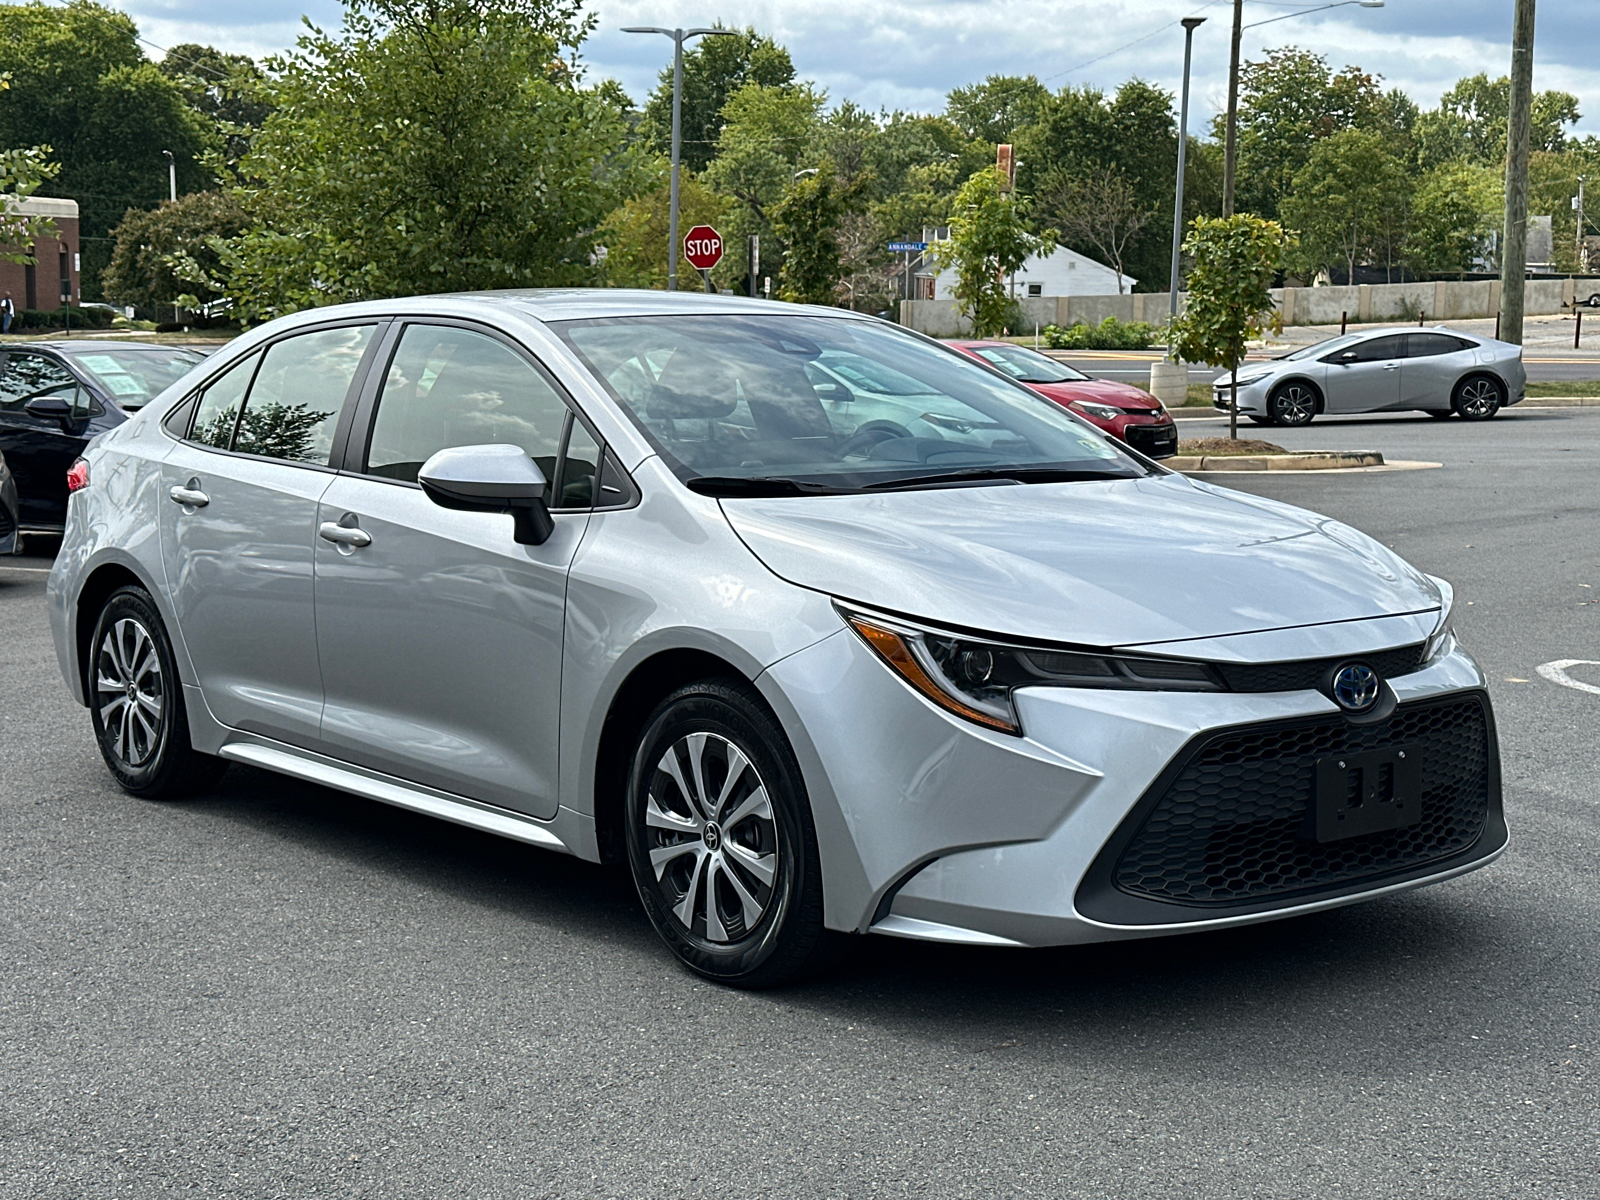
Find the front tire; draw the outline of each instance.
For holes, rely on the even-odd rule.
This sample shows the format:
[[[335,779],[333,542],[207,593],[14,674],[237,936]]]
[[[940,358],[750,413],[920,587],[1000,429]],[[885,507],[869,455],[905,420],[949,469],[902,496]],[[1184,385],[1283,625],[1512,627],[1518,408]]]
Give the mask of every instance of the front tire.
[[[1504,389],[1497,381],[1485,376],[1472,376],[1458,383],[1452,395],[1452,410],[1463,419],[1470,421],[1488,420],[1495,416],[1504,403]]]
[[[1284,426],[1302,426],[1310,423],[1317,411],[1318,396],[1309,384],[1298,381],[1291,381],[1278,387],[1268,399],[1268,415],[1273,424]]]
[[[113,592],[100,612],[90,643],[85,683],[96,738],[104,760],[119,785],[130,794],[149,799],[177,798],[214,785],[228,764],[219,759],[197,752],[191,745],[182,688],[170,641],[152,598],[143,589],[131,586]]]
[[[626,801],[626,839],[630,866],[643,906],[661,938],[685,966],[710,980],[745,988],[775,987],[817,970],[833,943],[823,928],[822,885],[815,833],[803,780],[789,742],[757,691],[741,680],[706,680],[683,687],[666,698],[650,717],[636,747]]]

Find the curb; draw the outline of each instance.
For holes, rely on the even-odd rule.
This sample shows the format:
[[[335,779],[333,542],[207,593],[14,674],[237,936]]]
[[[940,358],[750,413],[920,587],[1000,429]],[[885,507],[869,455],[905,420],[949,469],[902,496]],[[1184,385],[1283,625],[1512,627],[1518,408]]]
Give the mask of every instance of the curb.
[[[1162,460],[1164,465],[1181,472],[1284,471],[1328,470],[1379,467],[1385,465],[1382,454],[1375,452],[1312,452],[1298,454],[1238,456],[1192,455],[1175,456]]]
[[[1537,397],[1527,397],[1518,403],[1515,407],[1525,406],[1530,408],[1543,407],[1586,407],[1593,406],[1600,407],[1600,396],[1539,396]]]

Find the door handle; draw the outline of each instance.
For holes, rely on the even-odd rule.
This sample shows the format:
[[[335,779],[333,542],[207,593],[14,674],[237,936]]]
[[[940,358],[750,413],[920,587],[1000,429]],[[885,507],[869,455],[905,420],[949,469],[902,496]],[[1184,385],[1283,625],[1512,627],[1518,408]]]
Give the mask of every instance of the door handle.
[[[1391,371],[1399,369],[1399,363],[1388,363],[1382,368],[1386,371]]]
[[[372,538],[368,533],[358,527],[344,525],[331,522],[324,522],[319,527],[318,533],[322,539],[340,546],[365,547],[371,544]]]
[[[198,508],[205,507],[209,502],[209,497],[204,491],[200,490],[200,480],[192,477],[186,484],[172,487],[169,492],[170,498],[181,505],[191,508]]]

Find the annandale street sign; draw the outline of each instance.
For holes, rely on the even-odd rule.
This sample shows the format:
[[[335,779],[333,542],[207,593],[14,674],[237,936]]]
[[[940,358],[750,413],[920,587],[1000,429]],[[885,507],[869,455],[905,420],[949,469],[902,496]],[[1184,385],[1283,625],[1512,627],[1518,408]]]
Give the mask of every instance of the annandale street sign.
[[[890,253],[915,252],[923,252],[929,247],[927,242],[890,242],[887,248]]]
[[[723,255],[724,246],[722,237],[715,229],[707,225],[697,225],[689,230],[684,238],[684,256],[692,266],[701,271],[709,270],[717,265]]]

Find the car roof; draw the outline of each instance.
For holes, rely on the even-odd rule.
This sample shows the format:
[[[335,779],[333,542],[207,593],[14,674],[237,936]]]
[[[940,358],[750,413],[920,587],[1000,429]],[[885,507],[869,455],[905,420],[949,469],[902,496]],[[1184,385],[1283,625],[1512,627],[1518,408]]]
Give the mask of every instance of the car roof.
[[[203,355],[205,351],[198,347],[173,344],[158,344],[124,341],[52,341],[13,342],[0,343],[0,352],[46,350],[68,356],[79,354],[129,349],[140,351],[184,351]]]

